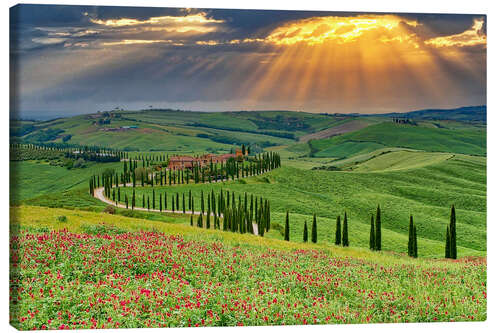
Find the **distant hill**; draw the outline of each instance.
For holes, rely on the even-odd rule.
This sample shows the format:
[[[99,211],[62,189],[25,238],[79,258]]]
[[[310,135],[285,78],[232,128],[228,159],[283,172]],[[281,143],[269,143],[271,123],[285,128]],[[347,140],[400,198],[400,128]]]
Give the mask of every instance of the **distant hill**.
[[[444,152],[486,156],[486,130],[456,130],[437,128],[432,128],[384,122],[366,127],[360,130],[333,137],[327,139],[313,140],[309,141],[311,152],[315,157],[327,157],[344,158],[358,154],[365,153],[386,147],[397,147],[415,149],[431,152]]]
[[[470,106],[451,109],[427,109],[414,111],[403,113],[394,113],[378,114],[378,116],[391,117],[405,117],[414,119],[431,120],[445,120],[468,121],[486,122],[486,113],[487,109],[486,105],[481,105],[479,106]]]

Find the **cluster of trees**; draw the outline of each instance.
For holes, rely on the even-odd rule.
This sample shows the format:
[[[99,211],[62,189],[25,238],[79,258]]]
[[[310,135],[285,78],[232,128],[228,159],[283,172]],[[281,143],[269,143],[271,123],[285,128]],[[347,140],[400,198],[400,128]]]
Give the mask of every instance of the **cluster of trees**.
[[[269,231],[270,227],[270,205],[269,200],[260,198],[260,200],[256,197],[250,196],[250,200],[248,205],[246,200],[247,196],[245,192],[245,199],[243,203],[239,200],[237,206],[234,202],[231,206],[224,207],[223,214],[223,230],[242,233],[254,233],[254,222],[257,226],[257,234],[264,237],[264,233]]]
[[[196,222],[196,226],[209,229],[211,228],[242,233],[254,233],[253,223],[257,224],[258,234],[262,236],[270,230],[270,203],[268,199],[246,194],[236,196],[234,192],[227,191],[225,194],[221,188],[220,194],[212,191],[205,194],[202,190],[199,197],[200,209]],[[142,208],[150,210],[158,210],[161,212],[167,211],[187,213],[191,212],[191,225],[194,225],[195,203],[195,197],[190,189],[188,193],[175,193],[169,194],[165,191],[158,193],[153,189],[151,195],[142,195]],[[104,178],[105,195],[111,199],[117,204],[124,201],[126,208],[136,209],[139,200],[134,188],[130,199],[126,193],[123,197],[119,187],[111,189],[108,185],[109,178]]]
[[[394,123],[401,124],[405,124],[412,125],[416,126],[417,124],[416,122],[408,118],[392,118],[392,120]]]
[[[45,155],[50,156],[53,154],[57,153],[57,156],[63,156],[67,158],[74,159],[84,158],[84,160],[102,162],[115,162],[120,160],[126,153],[116,150],[92,146],[87,146],[73,145],[58,143],[38,144],[14,143],[10,145],[11,156],[14,156],[22,154],[30,154],[33,159],[43,159]]]
[[[445,258],[457,259],[456,236],[456,220],[455,207],[452,205],[449,225],[447,226],[445,252]],[[375,220],[373,214],[371,216],[369,244],[370,250],[377,251],[381,251],[381,211],[378,205]],[[347,214],[345,211],[343,222],[341,224],[341,217],[337,215],[334,243],[345,247],[349,246],[348,223]],[[417,229],[412,215],[410,215],[408,246],[408,257],[418,258]],[[313,216],[311,235],[311,242],[317,243],[317,218],[315,213]],[[290,238],[290,232],[289,211],[287,211],[285,219],[284,240],[289,242]],[[303,234],[303,241],[308,243],[309,237],[307,221],[304,221]]]
[[[258,130],[245,129],[241,128],[236,128],[228,126],[216,125],[200,123],[195,122],[188,125],[195,127],[212,128],[225,130],[242,132],[259,134],[283,138],[293,139],[295,140],[296,138],[294,134],[289,132],[277,131],[268,131],[260,129]],[[196,135],[202,137],[209,137],[209,134],[201,134],[204,136]],[[230,138],[228,143],[235,141],[234,137],[231,142]],[[214,137],[218,136],[211,136]]]
[[[28,136],[24,139],[28,142],[36,142],[38,143],[47,141],[51,141],[57,139],[63,132],[64,134],[64,130],[59,128],[48,128],[46,129],[41,129],[37,131],[34,131],[27,135]]]
[[[102,163],[115,162],[119,162],[120,158],[117,154],[100,152],[90,151],[75,151],[71,152],[66,152],[65,155],[66,158],[75,159],[75,160],[82,159],[86,161],[90,161]]]
[[[258,175],[281,166],[281,161],[279,153],[265,153],[257,155],[255,158],[248,158],[247,163],[239,163],[234,159],[230,159],[223,163],[212,163],[203,167],[198,164],[191,169],[186,168],[177,170],[165,169],[160,166],[150,168],[146,167],[147,162],[156,161],[160,161],[164,158],[168,159],[167,155],[163,156],[159,155],[150,159],[146,158],[142,160],[142,167],[139,166],[141,160],[131,159],[123,159],[123,172],[112,175],[107,174],[107,177],[111,177],[108,182],[110,187],[126,186],[130,183],[132,187],[149,185],[153,187],[179,184],[189,184],[191,180],[195,183],[202,183],[216,181],[234,180],[250,176]],[[103,177],[104,173],[99,176],[92,176],[91,182],[90,186],[94,189],[105,184]],[[93,193],[92,189],[89,193]]]
[[[47,148],[29,144],[12,144],[10,147],[10,160],[13,161],[36,160],[49,160],[60,159],[64,156],[64,152],[62,150],[51,148]]]

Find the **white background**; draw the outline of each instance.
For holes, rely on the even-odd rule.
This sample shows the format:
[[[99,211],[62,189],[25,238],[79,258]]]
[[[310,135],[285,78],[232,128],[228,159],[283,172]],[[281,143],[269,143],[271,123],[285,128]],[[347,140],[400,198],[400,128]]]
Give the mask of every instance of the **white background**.
[[[251,1],[209,0],[173,0],[169,1],[137,0],[104,0],[100,1],[86,0],[75,1],[69,0],[64,1],[52,0],[40,1],[32,0],[24,3],[41,4],[45,3],[54,4],[136,6],[209,8],[227,8],[313,10],[379,12],[448,13],[487,14],[488,47],[488,97],[487,101],[488,115],[488,243],[488,321],[478,323],[387,324],[266,327],[258,327],[261,332],[301,332],[305,330],[314,330],[318,332],[329,332],[333,330],[343,332],[359,332],[368,331],[372,333],[385,332],[415,332],[424,330],[429,332],[462,331],[500,331],[499,275],[498,261],[499,255],[499,237],[500,210],[497,206],[500,202],[498,167],[498,152],[500,141],[499,103],[498,98],[500,90],[498,77],[500,57],[498,45],[499,23],[500,16],[498,1],[422,0],[411,1],[384,0],[346,1],[342,2],[314,0],[301,1],[295,0],[255,0]],[[0,154],[2,160],[0,164],[2,178],[0,196],[0,229],[0,326],[3,331],[15,331],[8,323],[9,290],[8,285],[8,254],[9,188],[8,183],[9,165],[8,161],[9,121],[9,8],[19,2],[6,0],[3,5],[0,22],[2,26],[1,79],[2,109],[1,107]],[[181,328],[167,330],[171,332],[203,332],[208,333],[222,331],[252,332],[257,328]],[[167,329],[129,329],[125,332],[159,332]],[[106,330],[106,332],[114,332],[126,330]]]

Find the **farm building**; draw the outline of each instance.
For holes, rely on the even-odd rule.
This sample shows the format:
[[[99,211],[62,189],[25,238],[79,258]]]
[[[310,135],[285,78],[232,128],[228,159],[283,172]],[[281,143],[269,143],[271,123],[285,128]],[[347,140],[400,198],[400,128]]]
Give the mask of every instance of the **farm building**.
[[[221,163],[225,162],[231,158],[237,158],[238,156],[242,156],[241,150],[239,150],[239,154],[221,154],[223,155],[207,154],[195,157],[191,156],[173,156],[169,158],[168,169],[175,170],[188,168],[192,168],[196,165],[203,167],[208,165],[211,163]]]

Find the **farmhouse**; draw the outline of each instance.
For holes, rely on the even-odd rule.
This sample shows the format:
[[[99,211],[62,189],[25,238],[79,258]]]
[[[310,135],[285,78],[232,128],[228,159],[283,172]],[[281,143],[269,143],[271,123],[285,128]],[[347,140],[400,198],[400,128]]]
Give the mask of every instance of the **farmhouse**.
[[[211,163],[223,163],[232,158],[237,158],[243,155],[241,149],[236,149],[236,154],[231,153],[219,155],[211,154],[206,154],[199,156],[194,157],[192,156],[173,156],[169,158],[168,168],[172,170],[176,170],[188,168],[192,168],[196,165],[203,167],[208,165]]]

